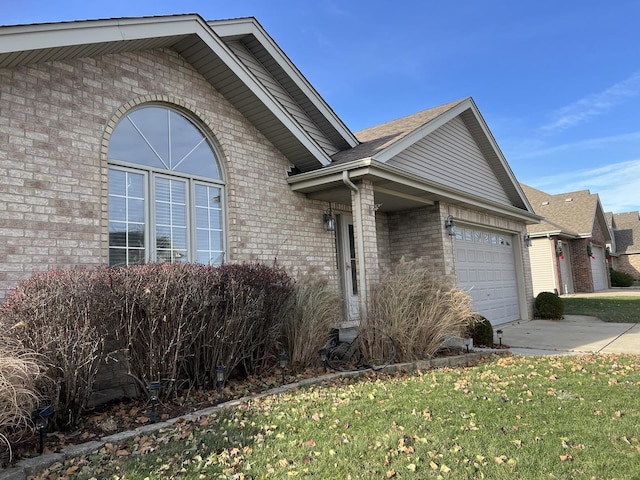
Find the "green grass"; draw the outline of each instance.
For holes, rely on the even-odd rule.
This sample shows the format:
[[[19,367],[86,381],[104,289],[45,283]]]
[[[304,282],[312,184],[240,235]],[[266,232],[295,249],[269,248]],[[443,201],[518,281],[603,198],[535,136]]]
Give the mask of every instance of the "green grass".
[[[60,464],[47,478],[59,478],[72,472],[74,478],[141,479],[282,479],[299,477],[325,479],[427,479],[431,478],[472,479],[525,479],[560,478],[613,479],[640,478],[640,404],[636,401],[640,379],[640,357],[628,355],[559,357],[503,357],[472,368],[448,369],[338,380],[251,402],[197,422],[183,422],[173,428],[124,446],[109,445],[97,454]]]
[[[597,317],[602,320],[608,322],[633,323],[640,322],[640,296],[601,297],[596,296],[587,298],[575,297],[570,298],[562,297],[565,308],[564,315],[584,315]]]

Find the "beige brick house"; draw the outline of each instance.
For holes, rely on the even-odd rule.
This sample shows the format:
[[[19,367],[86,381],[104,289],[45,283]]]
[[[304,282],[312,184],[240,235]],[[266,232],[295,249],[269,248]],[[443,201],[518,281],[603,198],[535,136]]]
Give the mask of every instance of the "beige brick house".
[[[253,18],[208,22],[195,14],[1,27],[0,34],[0,297],[33,271],[107,263],[117,265],[153,261],[188,261],[210,263],[277,260],[295,276],[305,271],[323,275],[346,295],[346,317],[353,321],[366,317],[367,297],[383,270],[401,259],[427,259],[441,275],[456,275],[460,286],[469,289],[476,309],[496,323],[531,317],[532,289],[528,252],[523,241],[527,225],[539,221],[472,99],[466,98],[353,134]]]
[[[525,185],[521,185],[535,212],[544,218],[540,223],[527,227],[530,238],[530,257],[534,296],[545,290],[562,294],[581,292],[592,292],[609,288],[609,263],[606,247],[611,241],[611,235],[603,209],[597,194],[592,194],[587,190],[552,195]]]

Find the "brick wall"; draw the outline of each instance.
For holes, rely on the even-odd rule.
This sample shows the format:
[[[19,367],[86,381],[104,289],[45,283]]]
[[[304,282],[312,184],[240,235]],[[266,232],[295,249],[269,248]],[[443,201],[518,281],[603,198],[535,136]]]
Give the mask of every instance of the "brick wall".
[[[590,257],[587,256],[587,245],[591,244],[591,239],[571,240],[571,262],[574,285],[574,292],[589,293],[594,291],[591,261]]]
[[[326,205],[293,192],[285,182],[289,161],[186,62],[172,50],[158,50],[51,63],[0,70],[0,298],[19,280],[27,277],[35,270],[97,264],[107,261],[106,149],[113,124],[131,107],[145,101],[165,102],[187,110],[205,126],[215,138],[226,181],[228,261],[260,260],[270,262],[276,258],[295,275],[312,269],[336,284],[335,249],[332,234],[323,230],[322,215]]]

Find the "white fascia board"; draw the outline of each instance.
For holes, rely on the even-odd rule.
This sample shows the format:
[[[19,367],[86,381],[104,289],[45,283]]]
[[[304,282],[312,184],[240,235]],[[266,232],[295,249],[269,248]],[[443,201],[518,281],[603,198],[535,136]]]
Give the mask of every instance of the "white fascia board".
[[[46,49],[97,43],[103,43],[189,34],[194,32],[193,21],[204,24],[202,18],[197,15],[183,15],[181,16],[132,18],[101,20],[91,20],[72,22],[12,26],[0,27],[0,53],[9,53],[22,51]]]
[[[411,146],[438,128],[444,125],[459,115],[470,107],[470,99],[465,99],[457,105],[428,122],[423,125],[404,137],[399,141],[390,145],[376,154],[373,158],[377,161],[385,163]]]
[[[297,191],[332,183],[342,180],[341,171],[348,170],[351,180],[369,176],[404,185],[421,190],[455,203],[460,203],[499,215],[515,218],[529,224],[539,223],[542,217],[515,207],[511,207],[487,201],[479,197],[451,189],[445,188],[440,185],[426,181],[420,177],[369,158],[352,162],[335,165],[322,169],[293,176],[287,180],[293,190]]]
[[[284,70],[289,77],[293,79],[298,86],[314,105],[347,142],[352,147],[360,144],[353,134],[320,95],[272,38],[255,18],[251,18],[216,21],[210,22],[210,26],[218,35],[224,36],[252,35],[258,40],[271,56]]]

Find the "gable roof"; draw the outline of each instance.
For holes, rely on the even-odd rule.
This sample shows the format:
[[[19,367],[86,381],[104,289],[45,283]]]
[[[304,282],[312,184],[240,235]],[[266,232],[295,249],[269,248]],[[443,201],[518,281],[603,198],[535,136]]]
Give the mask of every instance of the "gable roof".
[[[340,152],[332,156],[333,163],[338,164],[367,159],[391,165],[393,160],[398,156],[456,118],[460,118],[468,131],[499,185],[504,191],[505,197],[511,205],[529,212],[533,212],[513,173],[472,98],[468,97],[378,125],[355,133],[361,144],[347,151]]]
[[[557,235],[578,238],[590,238],[593,234],[594,222],[599,221],[605,234],[606,239],[611,239],[605,216],[597,194],[591,194],[589,190],[583,190],[558,194],[550,194],[521,183],[522,188],[529,200],[536,214],[542,216],[543,220],[540,224],[528,226],[528,233],[533,236],[552,235]]]
[[[640,253],[640,215],[638,211],[612,215],[612,223],[617,253]]]
[[[169,48],[175,50],[195,68],[247,118],[302,172],[330,164],[330,155],[339,150],[355,146],[358,142],[350,131],[311,86],[254,18],[248,18],[207,23],[197,14],[81,21],[0,27],[0,68],[142,50]],[[239,45],[252,45],[245,49],[250,55],[240,55],[237,49],[231,48],[232,41]]]

